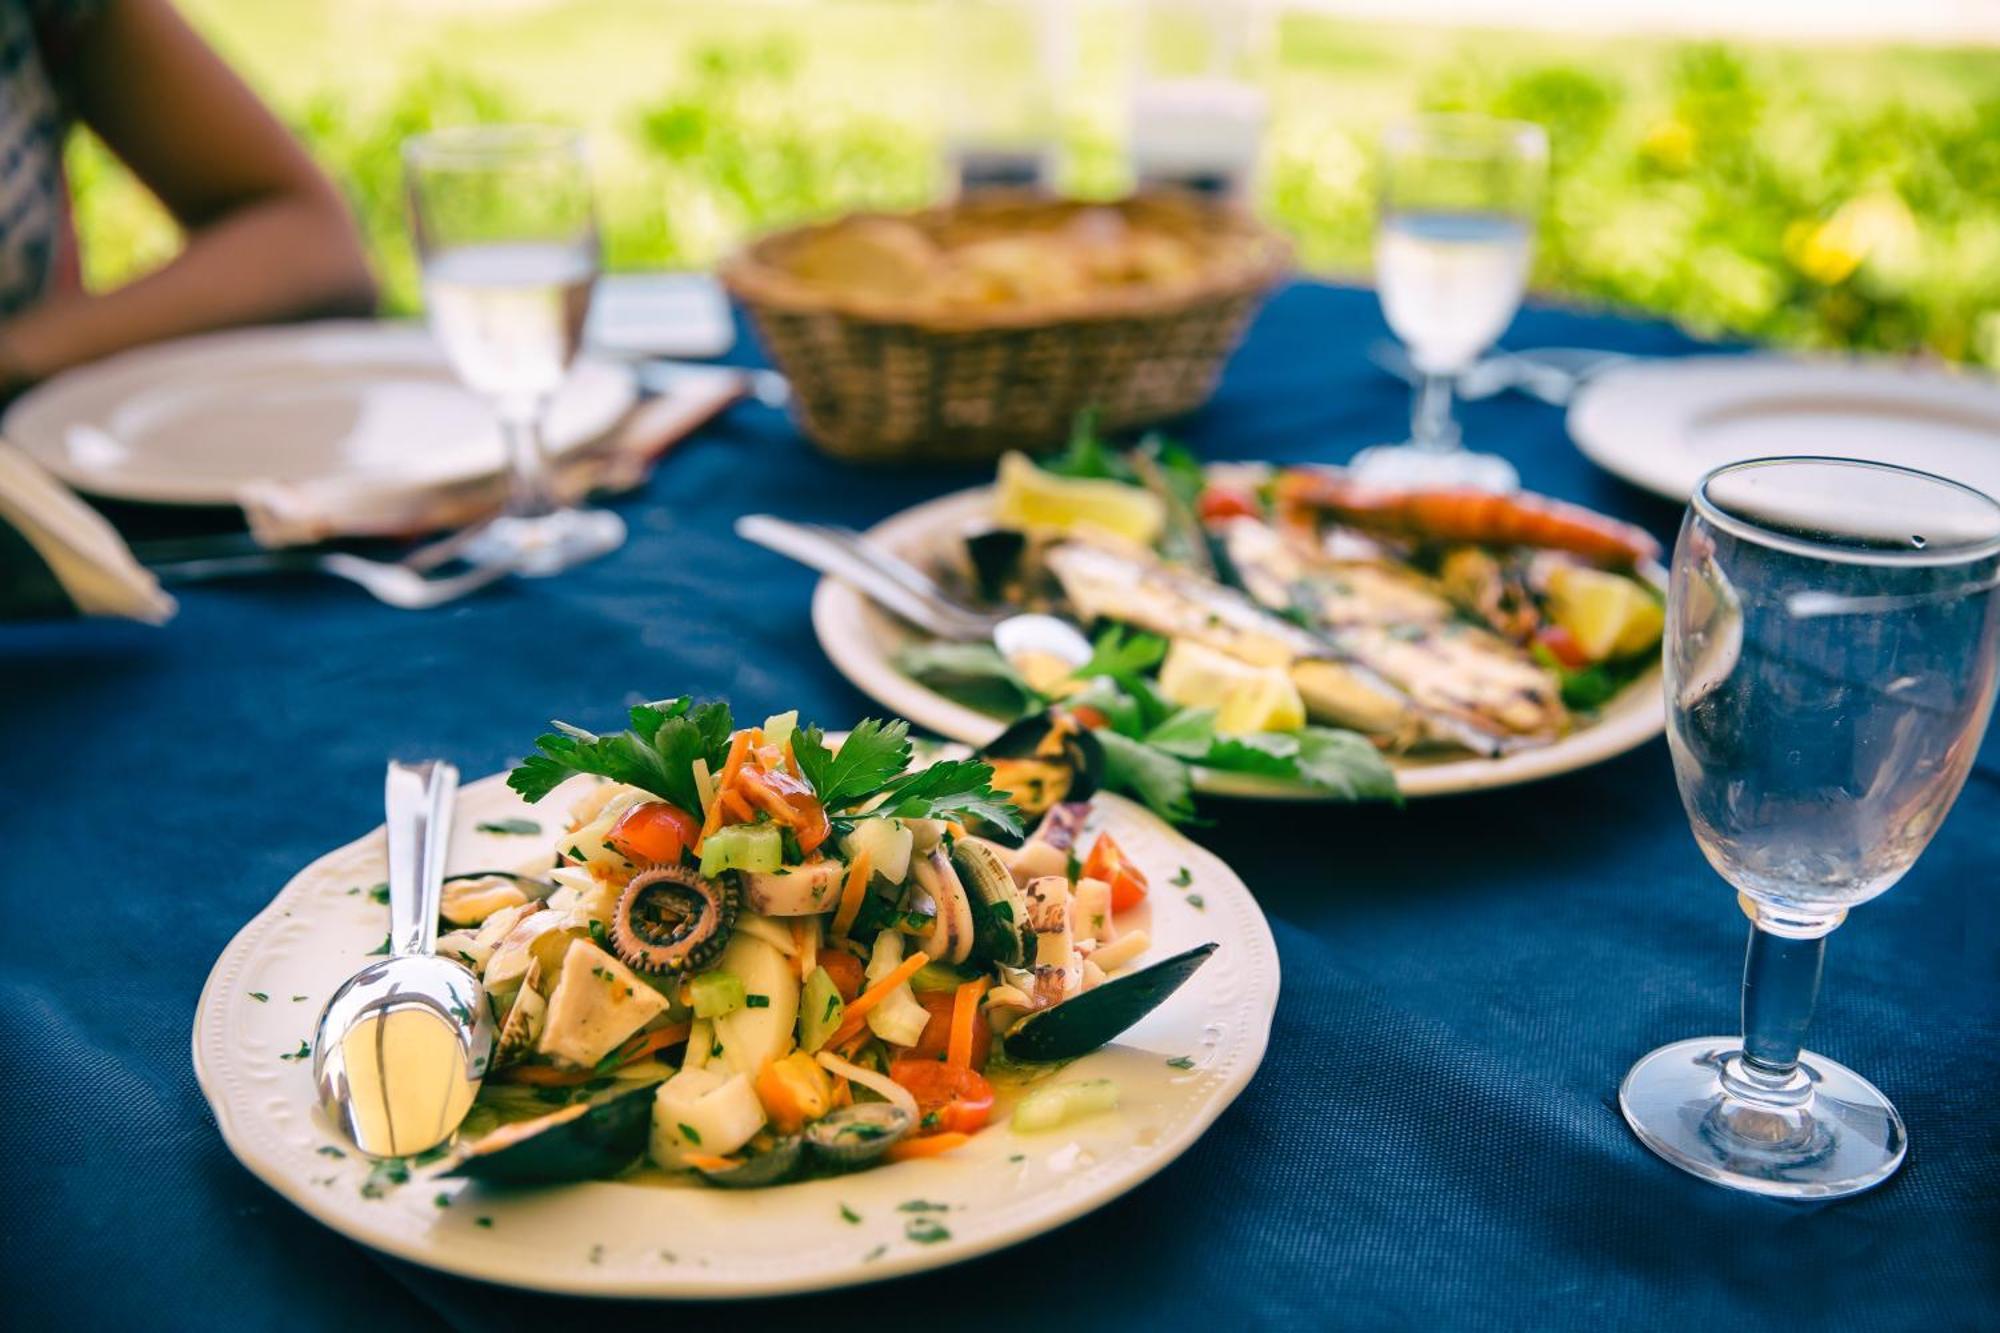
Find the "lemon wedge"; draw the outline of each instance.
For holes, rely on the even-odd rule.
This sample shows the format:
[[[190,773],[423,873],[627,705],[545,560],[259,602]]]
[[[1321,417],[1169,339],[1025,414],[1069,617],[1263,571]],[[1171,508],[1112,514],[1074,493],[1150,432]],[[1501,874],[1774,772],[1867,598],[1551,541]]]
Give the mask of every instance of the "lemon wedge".
[[[1555,623],[1569,632],[1583,653],[1594,662],[1634,655],[1651,649],[1659,640],[1664,626],[1664,609],[1650,590],[1624,576],[1586,567],[1563,565],[1551,572],[1548,583],[1550,614]]]
[[[1040,469],[1023,454],[1011,451],[1000,460],[995,506],[997,523],[1013,529],[1052,529],[1063,532],[1094,528],[1149,547],[1158,541],[1166,522],[1163,502],[1143,489],[1110,480],[1060,477]]]
[[[1304,700],[1283,666],[1254,666],[1195,641],[1174,639],[1161,668],[1156,687],[1163,698],[1182,706],[1216,709],[1216,731],[1233,734],[1296,730],[1306,723]]]

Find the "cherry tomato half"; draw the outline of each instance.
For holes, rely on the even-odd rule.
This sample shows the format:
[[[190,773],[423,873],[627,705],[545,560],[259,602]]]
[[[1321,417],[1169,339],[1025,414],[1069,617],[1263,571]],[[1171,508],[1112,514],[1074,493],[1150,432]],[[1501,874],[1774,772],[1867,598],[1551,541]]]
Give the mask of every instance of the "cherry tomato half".
[[[860,960],[840,949],[822,947],[817,954],[817,964],[827,971],[844,1003],[849,1003],[858,997],[865,984],[865,969]]]
[[[930,1018],[916,1045],[909,1050],[910,1060],[942,1060],[947,1055],[951,1022],[955,1000],[955,991],[916,992],[916,998],[929,1014]],[[990,1056],[993,1038],[991,1029],[982,1007],[974,1015],[970,1066],[975,1070],[983,1070]]]
[[[1083,876],[1106,881],[1111,886],[1111,907],[1114,912],[1123,911],[1135,906],[1145,898],[1149,884],[1144,872],[1129,860],[1110,834],[1100,834],[1084,864]]]
[[[994,1101],[994,1089],[982,1075],[970,1069],[948,1065],[940,1061],[910,1058],[892,1062],[888,1076],[909,1091],[919,1104],[919,1132],[975,1132],[986,1124]]]
[[[678,806],[666,802],[654,801],[633,806],[614,824],[604,841],[632,861],[672,864],[678,861],[684,849],[698,837],[701,825],[696,818]]]
[[[1545,648],[1551,657],[1563,667],[1577,670],[1590,664],[1590,659],[1570,631],[1561,626],[1547,625],[1535,632],[1534,641]]]
[[[1261,512],[1254,498],[1240,491],[1213,486],[1204,489],[1199,499],[1198,510],[1200,517],[1204,522],[1242,516],[1257,517]]]

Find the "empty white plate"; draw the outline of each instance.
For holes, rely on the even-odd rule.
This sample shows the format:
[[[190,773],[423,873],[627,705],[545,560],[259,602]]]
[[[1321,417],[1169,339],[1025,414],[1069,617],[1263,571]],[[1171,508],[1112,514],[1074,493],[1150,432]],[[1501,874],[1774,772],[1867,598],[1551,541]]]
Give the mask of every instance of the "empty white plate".
[[[1700,357],[1629,363],[1597,375],[1578,396],[1568,414],[1569,433],[1586,456],[1617,476],[1673,500],[1685,501],[1702,475],[1719,465],[1750,458],[1789,455],[1837,456],[1890,463],[1928,471],[2000,496],[2000,381],[1975,373],[1959,373],[1894,361],[1796,360],[1766,355]]]
[[[427,331],[419,325],[340,321],[242,330],[198,336],[139,349],[61,375],[16,400],[0,423],[6,437],[64,482],[96,495],[160,503],[222,505],[234,503],[244,484],[261,480],[299,482],[372,476],[396,487],[464,481],[499,470],[505,455],[492,410],[460,384]],[[548,441],[557,454],[601,437],[633,406],[637,390],[627,368],[586,359],[576,365],[549,412]]]

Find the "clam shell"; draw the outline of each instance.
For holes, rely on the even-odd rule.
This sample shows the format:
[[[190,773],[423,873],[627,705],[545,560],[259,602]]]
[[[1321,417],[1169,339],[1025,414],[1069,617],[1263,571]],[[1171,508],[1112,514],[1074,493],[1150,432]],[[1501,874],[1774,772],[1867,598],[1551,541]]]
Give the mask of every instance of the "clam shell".
[[[804,1136],[816,1159],[836,1170],[855,1170],[872,1164],[914,1127],[914,1118],[904,1108],[885,1102],[864,1102],[837,1109],[806,1128]]]

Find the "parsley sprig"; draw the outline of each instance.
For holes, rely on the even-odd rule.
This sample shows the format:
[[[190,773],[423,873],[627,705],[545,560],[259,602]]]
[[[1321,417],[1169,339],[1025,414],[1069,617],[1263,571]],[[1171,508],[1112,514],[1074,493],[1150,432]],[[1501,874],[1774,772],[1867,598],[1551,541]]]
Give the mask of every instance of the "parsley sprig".
[[[965,818],[982,820],[1016,835],[1023,831],[1019,815],[1005,794],[992,789],[992,767],[975,759],[949,760],[911,771],[912,748],[907,721],[870,719],[860,722],[836,748],[829,748],[820,727],[800,727],[793,735],[793,752],[801,772],[829,813],[837,815],[876,802],[873,813],[902,818]],[[693,812],[703,808],[692,769],[698,759],[717,771],[725,764],[734,724],[728,705],[718,702],[697,705],[686,696],[634,706],[627,731],[603,736],[563,722],[553,722],[555,730],[536,739],[537,753],[523,760],[509,775],[508,785],[528,801],[537,802],[568,778],[588,773],[640,788]]]

